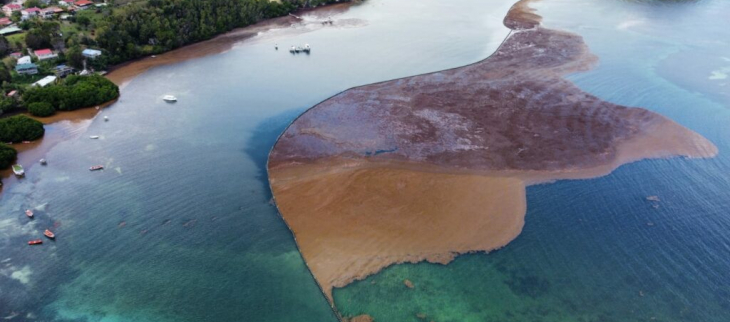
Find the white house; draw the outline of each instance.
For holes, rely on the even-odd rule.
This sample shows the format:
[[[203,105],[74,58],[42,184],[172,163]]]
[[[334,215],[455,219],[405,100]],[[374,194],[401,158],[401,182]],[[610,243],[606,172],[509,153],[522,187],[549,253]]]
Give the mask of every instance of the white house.
[[[31,85],[32,86],[44,87],[52,83],[56,80],[56,76],[47,76],[42,79],[36,82]]]
[[[29,56],[25,56],[18,58],[17,63],[18,64],[27,64],[31,63],[31,57]]]
[[[88,58],[92,58],[93,59],[102,55],[102,53],[100,50],[92,49],[87,48],[82,51],[82,55]]]
[[[21,10],[21,19],[24,20],[34,17],[38,16],[41,12],[41,10],[40,9],[36,7],[31,7],[33,8],[28,8]]]

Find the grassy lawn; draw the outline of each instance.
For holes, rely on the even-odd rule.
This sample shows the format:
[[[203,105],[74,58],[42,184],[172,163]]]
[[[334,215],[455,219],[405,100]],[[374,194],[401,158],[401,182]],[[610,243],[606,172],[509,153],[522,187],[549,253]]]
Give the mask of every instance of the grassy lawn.
[[[21,32],[23,33],[18,33],[7,36],[6,37],[6,38],[10,44],[17,43],[18,43],[23,47],[25,47],[25,42],[26,32]]]

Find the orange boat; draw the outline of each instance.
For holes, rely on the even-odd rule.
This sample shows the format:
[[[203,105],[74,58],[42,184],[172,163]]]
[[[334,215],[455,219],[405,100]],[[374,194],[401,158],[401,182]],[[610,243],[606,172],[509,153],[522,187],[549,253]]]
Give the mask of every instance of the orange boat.
[[[33,211],[29,209],[28,208],[25,212],[26,216],[30,217],[28,218],[33,218],[34,216]]]
[[[50,239],[55,239],[55,234],[49,230],[47,228],[44,232],[44,236],[45,236]]]
[[[44,242],[40,239],[35,239],[37,240],[32,240],[28,242],[28,245],[39,245],[43,243]]]
[[[104,166],[102,165],[97,165],[90,167],[90,171],[100,170],[104,169]]]

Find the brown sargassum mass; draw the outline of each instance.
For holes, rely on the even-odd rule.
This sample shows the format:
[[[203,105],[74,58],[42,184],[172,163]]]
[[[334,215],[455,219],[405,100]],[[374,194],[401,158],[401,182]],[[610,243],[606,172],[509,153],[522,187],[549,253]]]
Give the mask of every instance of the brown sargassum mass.
[[[718,149],[702,136],[660,115],[641,108],[632,108],[609,103],[582,91],[562,76],[591,68],[597,60],[578,35],[540,27],[540,18],[522,0],[509,11],[504,23],[512,31],[496,53],[484,60],[468,66],[349,89],[317,105],[296,119],[279,139],[270,154],[268,166],[271,187],[280,213],[293,233],[304,259],[329,301],[333,304],[332,289],[366,277],[396,263],[425,261],[447,264],[458,254],[492,250],[505,246],[522,231],[526,208],[525,185],[561,179],[591,178],[607,174],[622,164],[642,159],[676,156],[712,157]]]

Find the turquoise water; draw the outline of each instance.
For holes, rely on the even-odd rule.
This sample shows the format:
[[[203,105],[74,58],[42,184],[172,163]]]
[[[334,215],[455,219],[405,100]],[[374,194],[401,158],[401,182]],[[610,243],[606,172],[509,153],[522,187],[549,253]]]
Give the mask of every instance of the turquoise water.
[[[240,44],[225,53],[150,70],[125,86],[120,100],[101,114],[109,117],[109,123],[98,117],[77,137],[58,144],[46,156],[48,167],[26,164],[27,177],[5,189],[0,200],[0,318],[21,321],[337,321],[304,264],[289,231],[272,206],[264,167],[268,151],[285,126],[306,108],[348,87],[473,63],[494,51],[508,32],[500,23],[513,0],[442,2],[434,0],[370,0],[334,17],[335,23],[331,28],[315,23],[267,32]],[[53,226],[58,240],[30,248],[25,242],[37,238],[47,228]],[[293,56],[284,50],[274,51],[276,42],[283,48],[310,43],[313,54]],[[160,98],[169,92],[180,99],[176,104],[165,104]],[[22,210],[34,207],[37,217],[29,222]],[[89,172],[88,166],[105,164],[105,171]],[[99,140],[88,140],[89,134],[102,136]]]
[[[600,65],[592,71],[569,76],[582,89],[612,102],[632,106],[641,106],[663,114],[704,135],[719,147],[719,156],[709,160],[676,159],[643,161],[623,166],[609,176],[592,180],[566,181],[529,187],[527,191],[528,207],[525,230],[513,243],[494,253],[462,256],[447,266],[427,264],[400,265],[335,292],[335,299],[345,314],[369,313],[380,321],[730,321],[730,177],[727,172],[730,161],[727,154],[730,117],[729,82],[722,72],[730,67],[730,2],[721,0],[666,2],[655,1],[547,0],[536,4],[546,26],[577,32],[583,36],[593,52],[600,57]],[[403,279],[410,279],[416,287],[411,290],[404,286]],[[648,201],[646,196],[659,196],[660,202]]]

